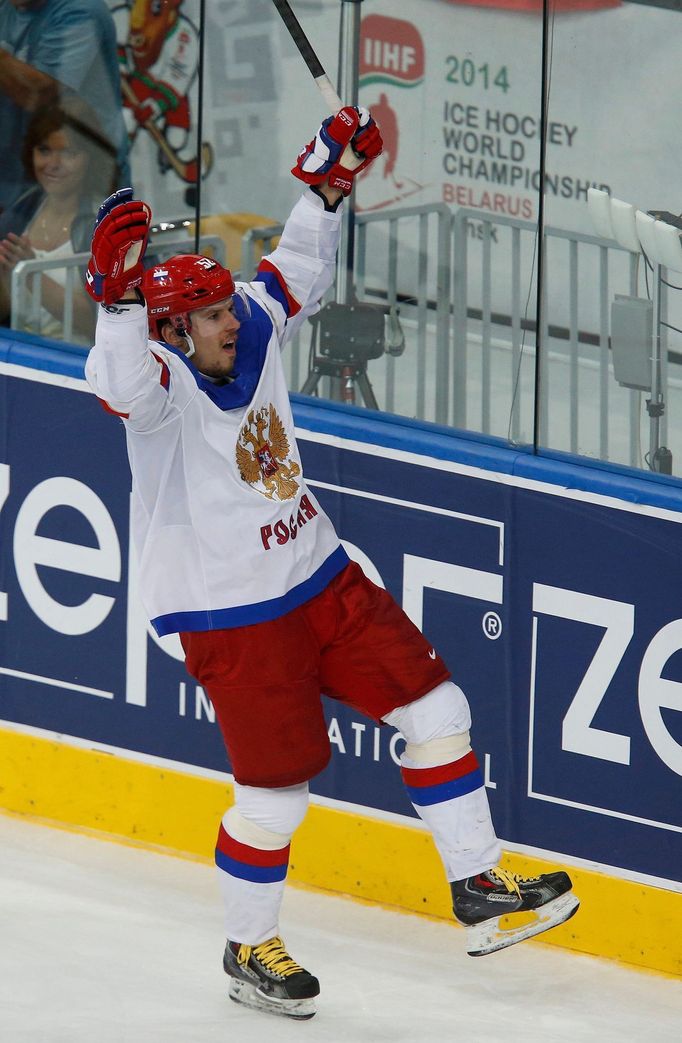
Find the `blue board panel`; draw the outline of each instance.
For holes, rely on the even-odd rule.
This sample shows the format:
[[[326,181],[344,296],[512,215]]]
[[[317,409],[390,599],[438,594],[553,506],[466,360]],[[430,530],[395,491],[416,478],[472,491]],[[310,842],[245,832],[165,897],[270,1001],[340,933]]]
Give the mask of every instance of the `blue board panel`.
[[[639,510],[634,502],[646,499],[647,482],[607,474],[599,479],[617,499],[608,504],[588,493],[564,494],[560,486],[580,487],[580,468],[571,463],[537,461],[537,477],[557,485],[533,486],[533,457],[450,437],[446,455],[442,434],[434,434],[434,461],[428,462],[429,431],[416,427],[410,451],[426,454],[420,461],[405,455],[407,425],[378,423],[392,447],[357,444],[365,418],[320,406],[321,429],[349,436],[356,444],[303,433],[301,446],[307,477],[350,549],[405,606],[446,660],[472,704],[474,745],[485,768],[496,828],[505,840],[580,857],[635,872],[682,880],[682,628],[679,593],[682,588],[682,516],[672,512],[680,493],[671,486],[656,490],[668,509]],[[185,671],[176,646],[151,636],[138,600],[129,549],[130,480],[122,424],[102,411],[90,393],[4,374],[0,379],[0,618],[0,719],[191,765],[230,770],[209,703]],[[332,762],[311,784],[316,794],[412,817],[396,764],[403,743],[395,733],[327,700]],[[315,405],[299,407],[299,421],[314,425]]]

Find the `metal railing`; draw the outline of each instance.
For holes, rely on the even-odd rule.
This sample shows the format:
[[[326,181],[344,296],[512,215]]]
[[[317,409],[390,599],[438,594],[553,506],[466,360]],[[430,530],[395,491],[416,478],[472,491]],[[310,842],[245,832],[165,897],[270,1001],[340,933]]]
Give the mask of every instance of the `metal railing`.
[[[451,212],[444,203],[356,214],[355,265],[355,293],[358,300],[385,304],[387,316],[386,353],[371,365],[372,382],[382,381],[383,391],[379,397],[383,409],[445,424],[448,420],[448,393],[450,366],[448,335],[450,320],[450,262]],[[256,244],[271,250],[275,238],[282,233],[283,224],[250,228],[242,238],[242,271],[248,279],[257,267]],[[310,340],[302,330],[288,348],[289,385],[295,391],[305,383]],[[398,384],[400,354],[395,345],[402,342],[397,325],[407,331],[405,352],[409,360],[409,381]],[[378,234],[368,238],[369,227]]]
[[[386,287],[386,303],[401,319],[402,325],[413,331],[405,351],[414,381],[414,398],[412,415],[420,419],[430,418],[445,425],[448,421],[448,394],[450,367],[448,344],[451,291],[450,245],[452,215],[445,203],[357,214],[356,265],[356,281],[358,296],[362,299],[372,294],[367,268],[371,261],[369,230],[380,232],[382,224],[386,226],[385,275],[379,284]],[[392,413],[396,408],[396,384],[400,357],[389,352],[383,359],[385,370],[384,408]],[[427,406],[427,386],[433,386],[432,406]],[[435,226],[435,250],[431,248]],[[410,225],[417,226],[409,236]],[[401,232],[407,229],[408,236],[402,237]],[[371,277],[376,281],[376,267]]]
[[[621,462],[642,467],[640,428],[643,410],[640,391],[619,387],[613,373],[610,348],[610,305],[615,293],[638,297],[638,271],[642,257],[623,249],[617,242],[547,225],[542,236],[545,254],[541,341],[544,350],[541,366],[538,443],[582,454],[590,438],[590,453],[605,461],[617,456]],[[536,267],[537,227],[534,223],[462,208],[453,215],[453,324],[454,377],[452,388],[452,422],[456,427],[471,428],[473,408],[479,407],[480,422],[472,425],[483,433],[506,434],[512,442],[520,441],[523,397],[519,390],[519,375],[525,357],[534,367],[536,336]],[[661,379],[664,400],[669,397],[668,336],[666,325],[661,327]],[[501,384],[508,390],[506,433],[495,429],[493,400],[499,401]],[[480,353],[480,376],[475,387],[469,371],[472,344]],[[560,409],[567,412],[564,437],[553,435],[551,428]],[[495,270],[508,273],[508,295],[494,283]],[[661,312],[664,319],[668,312],[669,294],[663,271]],[[481,253],[474,268],[471,256],[471,226],[477,229],[476,249]],[[493,234],[498,229],[509,230],[506,243],[497,239],[493,264]],[[509,370],[505,375],[492,359],[507,353]],[[617,449],[611,428],[617,418],[621,432]],[[668,413],[661,419],[661,436],[667,440]]]
[[[39,334],[42,330],[41,312],[42,308],[42,275],[57,270],[65,270],[64,305],[62,320],[62,336],[66,342],[75,340],[74,329],[74,294],[76,283],[82,284],[82,274],[79,270],[86,267],[91,253],[76,253],[70,257],[50,260],[24,260],[16,264],[11,273],[11,301],[10,324],[13,329],[28,329]],[[29,288],[29,281],[32,276],[36,277]]]
[[[40,335],[42,327],[42,275],[58,270],[65,270],[64,306],[61,318],[62,331],[61,336],[65,341],[70,342],[78,339],[74,329],[74,293],[77,285],[82,286],[83,274],[90,256],[89,251],[74,254],[69,257],[43,260],[34,259],[18,262],[12,270],[11,281],[10,326],[18,330],[27,329]],[[195,240],[187,238],[167,238],[160,236],[150,242],[149,253],[161,263],[177,253],[193,252]],[[212,248],[217,259],[223,262],[225,257],[225,244],[219,236],[206,236],[201,239],[202,249]]]
[[[354,289],[358,301],[380,304],[385,309],[387,326],[399,327],[400,337],[387,336],[385,354],[368,362],[368,372],[381,410],[507,438],[513,443],[533,440],[537,230],[535,223],[469,209],[450,210],[444,203],[356,214]],[[541,445],[645,467],[639,434],[643,413],[642,393],[619,386],[613,373],[610,346],[610,308],[615,292],[637,297],[641,258],[609,240],[548,226],[544,229],[545,273],[538,438]],[[40,280],[29,290],[30,276],[59,268],[66,269],[63,339],[74,339],[73,293],[89,254],[79,254],[67,259],[20,262],[12,272],[12,326],[37,322],[41,312]],[[241,271],[244,279],[253,277],[260,254],[270,251],[283,228],[281,223],[251,228],[242,236]],[[299,390],[308,378],[313,326],[305,326],[285,354],[289,387]],[[661,290],[661,383],[665,403],[672,388],[682,408],[682,381],[670,378],[668,352],[669,295],[665,270]],[[194,252],[194,240],[157,236],[150,249],[160,262],[179,252]],[[216,235],[203,237],[200,246],[224,261],[225,243]],[[670,408],[661,419],[661,439],[667,441]],[[672,412],[676,435],[682,440],[682,424]]]

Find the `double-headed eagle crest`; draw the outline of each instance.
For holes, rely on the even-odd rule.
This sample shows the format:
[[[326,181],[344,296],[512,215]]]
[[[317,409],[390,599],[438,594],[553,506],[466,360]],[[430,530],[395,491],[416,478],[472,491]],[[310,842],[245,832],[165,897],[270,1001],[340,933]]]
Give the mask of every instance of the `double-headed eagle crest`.
[[[292,499],[298,493],[299,483],[295,479],[301,472],[300,466],[294,461],[287,461],[290,451],[289,441],[283,424],[274,407],[274,405],[249,412],[238,438],[236,448],[236,461],[242,479],[270,499],[285,500]]]

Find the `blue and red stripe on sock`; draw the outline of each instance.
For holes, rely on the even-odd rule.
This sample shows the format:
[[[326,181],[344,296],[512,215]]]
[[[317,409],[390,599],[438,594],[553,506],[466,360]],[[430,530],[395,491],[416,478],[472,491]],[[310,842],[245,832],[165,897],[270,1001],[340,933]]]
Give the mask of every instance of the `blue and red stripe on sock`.
[[[463,757],[444,765],[421,768],[401,767],[402,778],[412,803],[418,806],[428,806],[444,802],[464,795],[483,787],[484,782],[475,753],[471,751]]]
[[[240,843],[230,836],[221,824],[215,854],[215,860],[218,867],[230,875],[241,879],[259,883],[279,882],[285,879],[288,867],[290,845],[274,850],[264,850]]]

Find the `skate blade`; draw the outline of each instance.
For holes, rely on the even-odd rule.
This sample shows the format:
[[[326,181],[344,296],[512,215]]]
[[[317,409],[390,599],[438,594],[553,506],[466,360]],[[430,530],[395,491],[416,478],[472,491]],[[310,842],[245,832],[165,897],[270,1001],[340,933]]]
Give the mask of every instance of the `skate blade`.
[[[546,931],[566,921],[575,914],[579,906],[579,900],[571,891],[549,902],[538,909],[526,912],[515,913],[491,919],[467,928],[467,953],[471,956],[483,956],[510,946]]]
[[[231,979],[228,992],[229,996],[234,1002],[252,1009],[280,1016],[288,1017],[299,1020],[304,1020],[312,1018],[316,1012],[314,999],[280,999],[267,996],[259,991],[255,985],[235,979]]]

